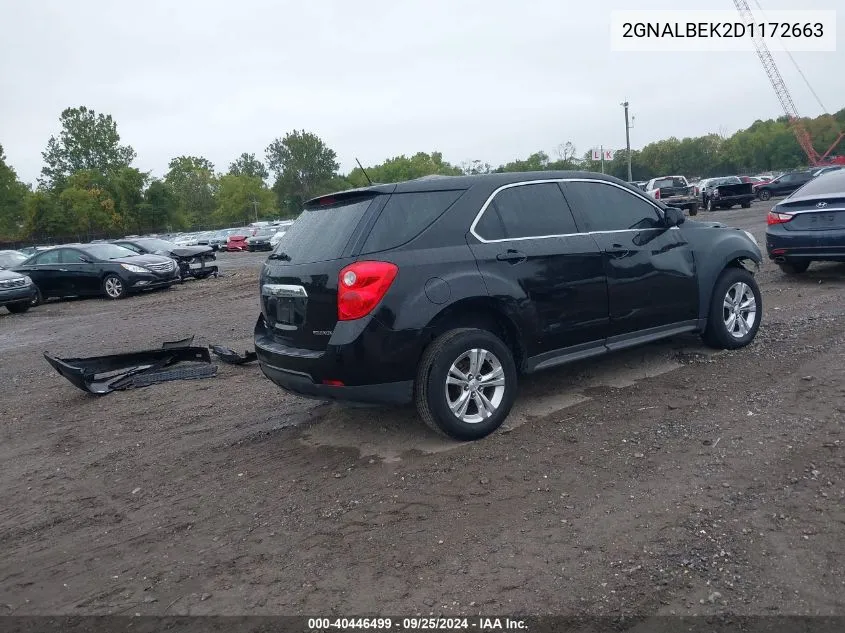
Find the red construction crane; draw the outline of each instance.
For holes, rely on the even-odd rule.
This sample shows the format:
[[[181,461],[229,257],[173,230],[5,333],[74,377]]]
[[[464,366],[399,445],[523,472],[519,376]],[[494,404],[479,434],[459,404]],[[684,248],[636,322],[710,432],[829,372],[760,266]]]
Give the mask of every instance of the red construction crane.
[[[784,110],[793,131],[799,144],[805,153],[811,166],[820,166],[830,164],[845,164],[845,156],[837,156],[831,157],[831,155],[845,135],[841,132],[836,140],[824,154],[820,154],[814,147],[811,135],[804,125],[791,96],[779,71],[772,55],[762,37],[755,35],[752,39],[757,54]],[[746,0],[733,0],[738,11],[747,23],[754,22],[755,18]]]

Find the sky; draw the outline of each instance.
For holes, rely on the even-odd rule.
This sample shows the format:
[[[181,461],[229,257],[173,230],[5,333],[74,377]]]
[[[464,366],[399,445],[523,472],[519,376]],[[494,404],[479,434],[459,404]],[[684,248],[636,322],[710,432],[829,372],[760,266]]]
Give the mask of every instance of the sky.
[[[396,155],[438,151],[453,164],[478,159],[496,166],[543,149],[553,157],[558,146],[570,140],[580,154],[597,146],[625,147],[624,100],[630,101],[633,149],[662,138],[732,132],[783,113],[758,59],[752,52],[612,53],[610,45],[610,12],[615,9],[734,9],[730,0],[357,0],[0,0],[0,144],[22,181],[34,182],[42,166],[41,153],[51,135],[58,135],[61,110],[82,105],[115,117],[121,139],[139,154],[134,166],[162,177],[172,156],[197,155],[210,159],[221,172],[243,151],[263,159],[265,146],[293,128],[317,133],[336,153],[343,173],[354,167],[356,156],[366,166]],[[845,9],[839,0],[803,0],[803,9],[837,9],[838,51],[792,54],[829,112],[845,108]],[[824,112],[787,56],[772,50],[802,116],[815,116]],[[794,0],[758,0],[765,11],[797,8]]]

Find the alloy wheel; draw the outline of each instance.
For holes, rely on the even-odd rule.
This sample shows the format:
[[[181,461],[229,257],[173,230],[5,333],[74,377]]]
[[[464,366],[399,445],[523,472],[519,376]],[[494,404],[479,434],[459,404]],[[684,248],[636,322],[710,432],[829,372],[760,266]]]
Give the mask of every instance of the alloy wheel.
[[[757,316],[757,308],[755,296],[750,286],[743,282],[736,282],[728,288],[723,303],[723,320],[728,333],[735,338],[740,339],[746,336],[754,326]]]
[[[506,389],[505,373],[500,360],[490,351],[483,349],[470,349],[463,353],[452,363],[447,376],[445,387],[445,394],[449,408],[456,417],[464,423],[477,424],[491,417],[501,405]]]
[[[111,277],[106,280],[105,285],[105,290],[108,296],[112,298],[119,298],[123,291],[123,286],[122,281],[115,277]]]

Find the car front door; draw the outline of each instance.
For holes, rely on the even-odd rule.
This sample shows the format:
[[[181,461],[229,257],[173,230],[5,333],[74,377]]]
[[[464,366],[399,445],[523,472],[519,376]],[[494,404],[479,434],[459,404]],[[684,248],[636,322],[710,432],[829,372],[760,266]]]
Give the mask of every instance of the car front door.
[[[92,262],[92,257],[76,249],[67,248],[60,251],[61,271],[60,275],[61,283],[72,289],[74,295],[85,295],[100,294],[100,282],[97,265]]]
[[[585,179],[567,180],[562,186],[567,200],[575,212],[578,222],[586,227],[596,239],[604,255],[604,268],[607,276],[610,319],[608,347],[623,346],[629,340],[689,328],[698,322],[698,288],[693,253],[680,228],[665,228],[659,208],[642,196],[622,186],[604,181]]]
[[[487,202],[471,229],[468,241],[490,296],[507,303],[512,315],[524,333],[527,357],[568,348],[575,354],[579,349],[600,346],[604,341],[609,317],[606,282],[601,251],[592,236],[579,230],[557,182],[551,181],[513,183],[499,189]]]
[[[779,196],[785,195],[794,191],[796,187],[794,174],[786,174],[771,183],[772,195]]]

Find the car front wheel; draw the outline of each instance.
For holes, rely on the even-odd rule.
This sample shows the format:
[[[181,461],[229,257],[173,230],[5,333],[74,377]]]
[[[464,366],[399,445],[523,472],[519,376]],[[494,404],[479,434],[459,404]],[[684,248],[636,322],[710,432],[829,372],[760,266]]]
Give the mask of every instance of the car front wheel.
[[[29,310],[31,306],[31,302],[23,302],[10,304],[6,306],[9,311],[16,314],[23,313]]]
[[[504,421],[512,408],[516,394],[517,372],[511,351],[497,336],[485,330],[470,328],[461,328],[448,331],[434,340],[424,354],[419,367],[415,388],[415,401],[420,416],[430,428],[451,438],[464,441],[480,439],[495,431]]]
[[[762,300],[758,285],[753,275],[746,269],[729,267],[723,271],[715,284],[710,307],[707,326],[702,338],[709,346],[720,349],[737,349],[745,346],[752,342],[759,328],[762,312]]]
[[[114,300],[121,299],[126,296],[127,292],[126,286],[123,280],[118,275],[107,275],[104,279],[102,285],[104,294],[109,298]]]
[[[771,192],[767,190],[762,190],[758,192],[758,198],[762,201],[768,201],[772,196]]]

